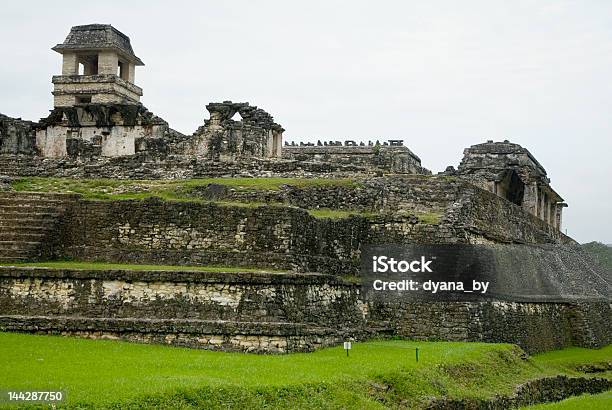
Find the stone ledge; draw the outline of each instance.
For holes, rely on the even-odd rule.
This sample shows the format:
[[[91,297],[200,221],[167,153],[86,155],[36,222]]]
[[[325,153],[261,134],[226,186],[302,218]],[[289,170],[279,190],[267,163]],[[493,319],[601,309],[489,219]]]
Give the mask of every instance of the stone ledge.
[[[84,269],[10,266],[0,266],[0,277],[11,278],[77,279],[123,280],[128,281],[153,282],[179,282],[202,283],[245,284],[253,285],[280,284],[318,285],[323,284],[345,286],[349,287],[358,286],[333,275],[314,273],[256,272],[212,272],[188,270],[132,270],[128,268],[124,269]]]
[[[97,339],[120,339],[134,342],[166,344],[207,349],[264,353],[282,353],[304,351],[312,351],[318,348],[337,344],[353,334],[326,328],[310,327],[304,324],[279,322],[235,322],[165,319],[117,319],[103,318],[26,316],[0,316],[0,331],[13,331],[35,333],[69,335]]]

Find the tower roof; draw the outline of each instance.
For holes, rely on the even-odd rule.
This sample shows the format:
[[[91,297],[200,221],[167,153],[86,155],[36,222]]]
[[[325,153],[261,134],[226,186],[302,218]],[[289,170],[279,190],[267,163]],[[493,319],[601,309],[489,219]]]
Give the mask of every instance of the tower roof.
[[[136,65],[144,65],[144,63],[135,55],[130,43],[129,37],[122,33],[120,31],[108,24],[92,24],[72,27],[64,42],[52,48],[55,51],[62,54],[67,51],[76,51],[113,49]]]

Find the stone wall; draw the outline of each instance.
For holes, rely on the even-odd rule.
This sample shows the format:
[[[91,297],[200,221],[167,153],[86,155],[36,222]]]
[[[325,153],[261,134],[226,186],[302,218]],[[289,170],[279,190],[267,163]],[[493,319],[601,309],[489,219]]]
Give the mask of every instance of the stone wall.
[[[572,345],[593,348],[602,347],[612,342],[612,332],[608,326],[601,325],[612,313],[610,302],[568,302],[564,303],[522,302],[496,300],[484,302],[379,303],[369,306],[368,324],[373,328],[393,328],[393,334],[420,340],[474,341],[514,343],[531,353],[559,349]]]
[[[430,174],[430,171],[422,167],[420,158],[410,151],[407,147],[399,146],[376,145],[374,146],[284,146],[282,152],[284,158],[302,161],[323,162],[347,165],[352,165],[362,167],[380,172],[408,174]]]
[[[392,303],[361,299],[360,285],[348,283],[329,275],[234,272],[175,272],[167,271],[83,270],[0,267],[0,329],[114,338],[145,342],[165,343],[216,349],[275,352],[310,350],[351,338],[359,339],[375,336],[399,336],[424,340],[476,341],[516,343],[530,353],[572,346],[601,347],[612,342],[611,330],[605,324],[612,313],[609,302],[523,302],[496,300],[478,302]]]
[[[0,155],[32,155],[36,153],[36,142],[34,128],[33,130],[34,123],[10,117],[0,114]]]
[[[208,160],[220,161],[228,161],[249,158],[276,158],[281,156],[282,140],[282,134],[284,130],[280,124],[276,123],[271,115],[258,107],[249,105],[249,103],[234,103],[230,101],[225,101],[221,103],[211,103],[206,106],[210,116],[198,130],[193,134],[192,138],[181,146],[176,146],[176,153],[205,156]]]
[[[60,232],[61,246],[57,251],[57,256],[91,260],[103,260],[142,263],[165,263],[189,265],[208,265],[262,266],[271,268],[332,273],[354,273],[357,265],[356,249],[367,228],[365,219],[357,217],[338,220],[319,220],[300,209],[276,206],[230,206],[211,203],[193,203],[167,202],[155,199],[144,201],[129,200],[123,201],[82,201],[64,214],[62,228]]]
[[[356,286],[333,276],[314,274],[292,274],[282,273],[165,271],[89,270],[12,268],[0,267],[2,314],[8,315],[134,318],[217,320],[240,322],[299,323],[315,326],[345,329],[351,326],[356,329],[363,319]]]
[[[36,125],[36,144],[39,154],[46,158],[70,158],[84,168],[88,165],[83,163],[103,157],[133,156],[136,152],[148,150],[155,152],[158,157],[166,154],[168,145],[174,140],[186,137],[169,128],[167,123],[147,110],[144,106],[133,104],[84,104],[68,107],[56,107],[49,116]]]

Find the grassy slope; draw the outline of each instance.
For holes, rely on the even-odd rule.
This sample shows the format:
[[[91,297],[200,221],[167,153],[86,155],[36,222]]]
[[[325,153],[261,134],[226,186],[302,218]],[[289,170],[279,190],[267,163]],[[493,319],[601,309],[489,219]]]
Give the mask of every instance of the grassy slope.
[[[576,410],[580,409],[597,410],[607,410],[612,409],[612,391],[609,391],[594,395],[587,394],[576,397],[569,398],[559,402],[543,404],[526,407],[523,409],[528,410]]]
[[[573,367],[576,363],[599,362],[611,359],[612,345],[601,350],[571,349],[554,354],[545,354],[524,360],[519,349],[511,345],[500,344],[434,342],[378,341],[354,344],[351,356],[347,358],[340,347],[325,349],[316,352],[269,356],[218,352],[154,345],[141,345],[122,342],[4,333],[0,334],[0,388],[21,389],[65,389],[69,396],[69,404],[90,407],[108,406],[142,408],[153,406],[172,408],[180,406],[218,408],[236,407],[375,408],[419,405],[432,396],[473,397],[488,397],[496,393],[510,393],[515,385],[528,379],[563,372],[575,375]],[[414,349],[418,345],[420,361],[415,363]]]
[[[300,187],[323,186],[356,186],[360,183],[356,180],[345,178],[211,178],[176,180],[129,180],[107,179],[82,179],[30,177],[18,179],[12,182],[13,188],[17,191],[77,193],[89,199],[108,200],[133,199],[142,199],[154,196],[165,200],[199,202],[214,202],[220,205],[256,207],[282,204],[268,204],[257,202],[206,201],[194,194],[194,189],[198,187],[204,187],[212,183],[221,184],[240,191],[267,190],[279,190],[282,185],[290,185]],[[321,209],[306,209],[315,218],[345,218],[353,215],[370,216],[375,213],[353,210]],[[441,217],[440,213],[430,212],[414,212],[423,223],[432,224],[438,223]]]

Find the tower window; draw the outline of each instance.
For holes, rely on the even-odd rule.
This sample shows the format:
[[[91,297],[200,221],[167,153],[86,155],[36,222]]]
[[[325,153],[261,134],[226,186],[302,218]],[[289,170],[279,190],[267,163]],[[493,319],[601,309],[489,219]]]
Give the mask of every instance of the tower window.
[[[121,79],[128,80],[128,64],[124,62],[120,61],[119,60],[118,65],[117,74]]]

